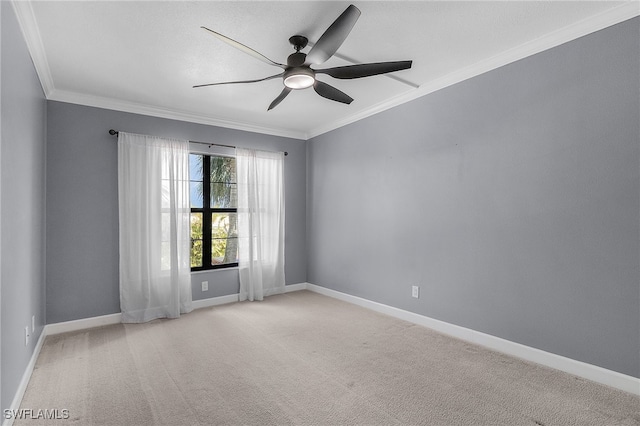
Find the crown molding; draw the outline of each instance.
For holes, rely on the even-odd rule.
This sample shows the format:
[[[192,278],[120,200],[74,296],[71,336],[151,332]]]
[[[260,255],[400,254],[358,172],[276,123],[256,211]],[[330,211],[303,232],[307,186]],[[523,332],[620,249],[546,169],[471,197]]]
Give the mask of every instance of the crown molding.
[[[53,90],[47,98],[49,100],[57,101],[124,112],[195,123],[221,127],[257,133],[303,140],[308,139],[307,134],[290,130],[266,127],[236,121],[220,119],[177,110],[169,109],[138,103],[91,95],[82,94],[74,92],[59,90]]]
[[[316,128],[309,131],[308,137],[312,138],[392,108],[479,75],[579,38],[640,15],[640,0],[630,0],[626,3],[547,34],[541,37],[518,46],[427,83],[415,90],[411,90],[389,100],[380,103],[360,112]]]
[[[49,96],[54,89],[54,84],[48,63],[44,47],[35,16],[30,1],[24,1],[12,0],[11,2],[20,27],[43,90],[45,97],[49,98]]]
[[[53,81],[35,16],[30,1],[11,0],[45,95],[47,99],[139,114],[272,135],[307,140],[413,100],[516,61],[552,48],[640,15],[640,0],[629,0],[623,4],[560,29],[541,37],[456,71],[387,100],[359,112],[304,132],[259,126],[237,121],[221,119],[180,111],[113,99],[64,91],[56,90]]]

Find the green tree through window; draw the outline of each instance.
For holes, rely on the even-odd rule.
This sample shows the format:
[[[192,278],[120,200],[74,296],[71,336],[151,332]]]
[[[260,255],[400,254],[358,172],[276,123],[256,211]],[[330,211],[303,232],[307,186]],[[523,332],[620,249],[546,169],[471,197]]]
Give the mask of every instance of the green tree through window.
[[[237,200],[236,167],[235,158],[197,154],[190,154],[190,161],[191,239],[191,270],[202,270],[233,266],[237,266],[238,259],[237,228]]]

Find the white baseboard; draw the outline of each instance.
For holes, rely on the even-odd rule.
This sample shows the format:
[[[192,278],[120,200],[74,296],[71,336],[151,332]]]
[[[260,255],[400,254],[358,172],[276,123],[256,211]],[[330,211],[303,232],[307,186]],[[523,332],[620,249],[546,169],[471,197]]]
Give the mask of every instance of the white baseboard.
[[[295,291],[306,290],[307,288],[307,283],[300,283],[298,284],[286,285],[285,288],[285,293],[293,292]]]
[[[306,283],[299,283],[297,284],[284,285],[284,291],[279,288],[272,288],[264,290],[263,297],[269,297],[275,295],[296,291],[305,290],[306,288]],[[244,300],[248,300],[249,293],[245,293],[243,299]],[[240,294],[238,294],[238,300],[240,300]]]
[[[107,315],[57,323],[49,324],[45,326],[46,335],[52,335],[103,326],[121,323],[121,313],[116,313]],[[238,294],[211,298],[198,300],[194,300],[192,303],[193,310],[227,303],[238,302]]]
[[[8,409],[16,413],[19,409],[26,390],[44,341],[46,336],[44,327],[35,347],[29,362],[24,372],[11,404]],[[9,426],[13,425],[15,418],[11,417],[2,421],[2,426]]]
[[[600,367],[534,348],[470,329],[452,324],[411,312],[312,284],[307,283],[306,288],[311,291],[344,301],[400,319],[423,326],[460,339],[486,347],[490,349],[555,369],[640,396],[640,379]]]
[[[50,324],[46,325],[43,332],[45,336],[98,327],[108,325],[117,324],[121,322],[121,314],[117,313],[101,316],[82,319]],[[228,295],[192,301],[193,310],[235,302],[239,301],[238,294]],[[307,289],[307,283],[300,283],[285,286],[285,293]]]
[[[194,310],[203,308],[225,304],[230,303],[238,302],[239,299],[237,294],[230,295],[210,298],[192,301],[192,306]]]
[[[121,323],[121,314],[119,313],[106,315],[63,322],[50,324],[47,324],[44,328],[43,334],[46,336],[86,329]]]

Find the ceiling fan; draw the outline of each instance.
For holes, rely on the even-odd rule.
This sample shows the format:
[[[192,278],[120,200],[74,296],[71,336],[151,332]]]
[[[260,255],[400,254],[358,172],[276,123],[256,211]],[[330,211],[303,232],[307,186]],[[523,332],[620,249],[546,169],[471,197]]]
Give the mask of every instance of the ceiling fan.
[[[371,63],[342,66],[325,69],[312,69],[310,65],[318,65],[323,63],[333,56],[349,34],[361,13],[357,7],[350,5],[327,29],[307,54],[299,52],[308,45],[308,39],[301,35],[294,35],[288,39],[296,51],[287,58],[287,64],[277,63],[245,45],[205,27],[201,27],[223,41],[265,63],[282,68],[284,72],[256,80],[234,81],[197,85],[193,88],[229,84],[254,83],[278,78],[282,78],[285,87],[269,106],[268,110],[275,108],[292,90],[305,89],[312,86],[319,95],[325,98],[342,103],[349,104],[353,101],[351,97],[334,87],[317,79],[316,74],[326,74],[334,78],[343,79],[352,79],[378,75],[411,68],[412,60],[403,61]]]

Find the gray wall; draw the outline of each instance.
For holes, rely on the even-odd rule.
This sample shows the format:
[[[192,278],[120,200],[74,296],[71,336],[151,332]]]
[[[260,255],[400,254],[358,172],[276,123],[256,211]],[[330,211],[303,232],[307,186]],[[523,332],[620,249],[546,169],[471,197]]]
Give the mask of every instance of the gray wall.
[[[1,11],[1,128],[0,165],[1,181],[1,203],[1,287],[0,291],[1,307],[1,405],[4,410],[10,405],[42,331],[45,318],[44,304],[45,290],[44,252],[45,196],[45,149],[46,101],[11,4],[3,1],[0,5]],[[29,345],[25,346],[25,326],[31,327],[32,314],[36,319],[36,328],[30,339]]]
[[[285,197],[286,201],[285,256],[285,271],[287,284],[306,282],[305,232],[306,206],[306,145],[305,141],[139,115],[50,101],[47,105],[47,281],[47,324],[120,312],[118,276],[117,139],[107,133],[112,128],[128,132],[234,145],[259,149],[290,152],[285,159]],[[239,289],[237,269],[192,274],[193,300],[209,298],[237,293]],[[206,279],[209,283],[209,291],[201,292],[201,283]]]
[[[307,200],[308,282],[448,322],[640,378],[640,268],[639,227],[640,223],[639,22],[636,18],[501,68],[315,138],[308,142],[308,196]],[[421,286],[420,299],[411,299],[411,285]]]

